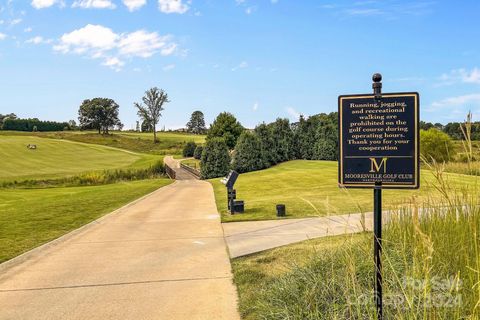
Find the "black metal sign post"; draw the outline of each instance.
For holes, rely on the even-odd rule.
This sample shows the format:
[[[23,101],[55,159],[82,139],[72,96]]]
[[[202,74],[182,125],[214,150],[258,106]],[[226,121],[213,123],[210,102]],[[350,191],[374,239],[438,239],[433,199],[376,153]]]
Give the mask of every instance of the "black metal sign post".
[[[377,319],[382,320],[383,318],[383,290],[382,267],[381,252],[382,254],[382,190],[381,181],[375,183],[374,192],[374,255],[376,275],[375,280],[375,290],[374,294],[377,313]],[[381,105],[381,96],[382,82],[381,84],[382,76],[377,73],[372,76],[373,83],[372,86],[375,97],[375,101],[377,105]]]
[[[376,72],[373,76],[373,94],[351,95],[339,96],[339,140],[340,144],[339,171],[339,186],[347,188],[373,188],[374,202],[374,210],[373,214],[375,275],[375,284],[374,291],[377,319],[383,319],[382,254],[382,189],[419,189],[419,93],[390,93],[382,94],[382,76]]]

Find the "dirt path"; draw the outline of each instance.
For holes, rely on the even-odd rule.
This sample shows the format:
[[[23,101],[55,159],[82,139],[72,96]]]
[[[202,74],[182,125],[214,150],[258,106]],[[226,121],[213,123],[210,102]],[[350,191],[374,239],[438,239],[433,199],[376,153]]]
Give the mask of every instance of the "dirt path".
[[[0,319],[209,319],[238,319],[236,290],[233,284],[229,260],[211,185],[204,181],[184,180],[162,188],[144,199],[85,228],[61,243],[37,251],[24,261],[8,268],[0,269]]]

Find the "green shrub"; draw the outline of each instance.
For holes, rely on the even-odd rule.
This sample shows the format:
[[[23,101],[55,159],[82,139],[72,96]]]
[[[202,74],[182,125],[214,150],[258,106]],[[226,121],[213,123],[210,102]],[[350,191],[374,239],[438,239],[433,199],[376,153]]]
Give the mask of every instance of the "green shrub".
[[[200,160],[201,158],[201,157],[203,150],[203,146],[199,145],[195,148],[195,150],[193,156],[195,159]]]
[[[452,140],[446,133],[442,132],[435,128],[432,128],[428,130],[420,130],[420,151],[422,156],[428,161],[432,159],[438,162],[447,162],[455,156],[455,151]]]
[[[219,177],[224,176],[228,173],[230,165],[230,157],[227,145],[223,138],[213,137],[215,138],[207,138],[205,146],[202,152],[201,161],[201,176],[203,179],[207,179]]]
[[[189,142],[187,142],[183,149],[183,156],[186,157],[193,157],[194,155],[195,150],[197,146],[195,142],[191,141]]]
[[[262,154],[261,142],[259,137],[255,134],[248,131],[244,131],[239,138],[235,148],[232,164],[233,169],[240,173],[248,172],[258,170],[265,168],[265,163],[263,160],[264,158]]]

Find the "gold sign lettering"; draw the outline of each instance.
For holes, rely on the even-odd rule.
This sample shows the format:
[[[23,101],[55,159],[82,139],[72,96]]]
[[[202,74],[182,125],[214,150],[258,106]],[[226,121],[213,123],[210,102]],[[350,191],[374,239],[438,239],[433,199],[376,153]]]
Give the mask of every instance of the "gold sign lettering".
[[[368,172],[372,173],[379,172],[383,166],[383,173],[386,173],[387,163],[388,158],[384,157],[381,161],[380,164],[378,164],[376,158],[369,158],[369,159],[371,162],[371,170]]]

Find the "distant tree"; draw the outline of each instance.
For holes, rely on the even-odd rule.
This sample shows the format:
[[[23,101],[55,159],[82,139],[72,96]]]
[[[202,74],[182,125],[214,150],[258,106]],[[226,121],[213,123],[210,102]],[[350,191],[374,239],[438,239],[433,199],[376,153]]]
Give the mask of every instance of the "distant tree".
[[[8,114],[0,114],[0,129],[4,128],[3,127],[3,124],[4,120],[9,119],[13,119],[13,120],[17,119],[17,118],[16,114],[12,113]]]
[[[69,120],[68,125],[69,130],[75,130],[77,129],[77,125],[75,121],[76,120]]]
[[[110,129],[117,127],[122,127],[121,121],[119,119],[119,105],[114,100],[106,98],[96,98],[89,100],[91,99],[84,100],[79,109],[79,121],[82,129],[94,129],[98,130],[98,133],[108,134]]]
[[[137,113],[140,118],[144,121],[148,121],[152,128],[154,137],[154,143],[158,142],[157,141],[156,132],[156,126],[161,118],[161,113],[164,109],[162,104],[170,102],[167,93],[162,89],[155,87],[146,91],[144,97],[142,98],[143,104],[138,103],[134,103],[134,105],[137,109]]]
[[[186,125],[187,132],[193,133],[196,134],[201,134],[205,132],[206,130],[204,115],[201,111],[194,111],[191,116],[190,120]]]
[[[217,137],[213,137],[211,138],[207,138],[206,143],[203,150],[201,158],[201,176],[203,179],[207,179],[219,177],[224,176],[228,173],[230,165],[230,157],[228,147],[224,139]]]
[[[232,168],[238,172],[241,173],[253,171],[263,169],[265,166],[264,158],[262,154],[261,141],[259,137],[254,133],[248,131],[244,131],[240,136],[237,142],[234,153],[232,161]]]
[[[433,159],[438,162],[447,162],[455,156],[455,151],[451,137],[445,133],[440,131],[436,128],[432,128],[428,130],[420,130],[420,147],[421,155],[424,157],[426,161],[430,161]]]
[[[444,126],[443,131],[447,134],[452,138],[456,140],[462,139],[462,133],[460,127],[460,123],[458,122],[453,122],[449,123]]]
[[[144,132],[152,132],[153,130],[153,125],[147,120],[143,120],[141,126],[141,131]]]
[[[201,145],[197,145],[197,147],[195,149],[193,157],[198,160],[200,160],[202,155],[203,150],[203,146]]]
[[[244,129],[243,127],[232,114],[227,112],[224,112],[219,114],[210,127],[207,136],[208,138],[219,137],[224,139],[226,144],[229,149],[233,149],[235,147],[237,140]]]
[[[195,150],[197,146],[195,142],[191,141],[189,142],[187,142],[184,147],[182,152],[184,157],[193,157],[194,155]]]
[[[423,121],[420,121],[419,124],[419,129],[424,130],[429,130],[429,129],[434,127],[434,125],[432,123]]]

